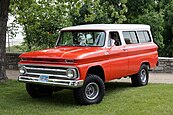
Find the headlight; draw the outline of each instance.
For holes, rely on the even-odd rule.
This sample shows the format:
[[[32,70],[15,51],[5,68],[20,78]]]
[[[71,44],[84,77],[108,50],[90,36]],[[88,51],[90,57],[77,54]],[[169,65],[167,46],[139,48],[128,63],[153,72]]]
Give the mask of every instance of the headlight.
[[[77,73],[75,69],[67,69],[67,72],[66,73],[68,78],[76,78],[77,77]]]
[[[19,70],[20,74],[24,74],[26,72],[24,67],[20,67]]]

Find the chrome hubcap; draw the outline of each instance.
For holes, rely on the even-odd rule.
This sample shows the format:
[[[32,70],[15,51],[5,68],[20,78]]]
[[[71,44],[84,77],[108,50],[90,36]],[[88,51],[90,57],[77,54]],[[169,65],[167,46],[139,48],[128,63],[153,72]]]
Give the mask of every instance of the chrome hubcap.
[[[88,84],[85,89],[85,95],[89,100],[93,100],[94,99],[98,96],[99,92],[99,87],[96,83],[92,82]]]
[[[144,69],[142,69],[140,77],[141,77],[141,80],[143,83],[146,82],[147,76],[146,70]]]

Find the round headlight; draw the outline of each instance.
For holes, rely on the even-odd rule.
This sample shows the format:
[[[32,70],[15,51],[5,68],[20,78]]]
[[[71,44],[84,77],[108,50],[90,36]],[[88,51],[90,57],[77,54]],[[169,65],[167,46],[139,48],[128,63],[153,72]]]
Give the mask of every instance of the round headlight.
[[[25,72],[25,71],[24,67],[20,67],[19,72],[21,73],[19,74],[24,74]]]
[[[77,77],[76,74],[76,70],[74,69],[67,69],[67,77],[69,78],[73,78]]]

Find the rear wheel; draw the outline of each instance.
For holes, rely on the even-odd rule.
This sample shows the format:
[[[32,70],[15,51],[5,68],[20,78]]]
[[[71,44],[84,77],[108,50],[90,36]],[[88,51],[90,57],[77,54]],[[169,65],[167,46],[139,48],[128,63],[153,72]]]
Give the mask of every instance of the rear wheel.
[[[50,87],[46,86],[39,85],[35,84],[26,83],[26,89],[28,93],[31,97],[36,98],[48,96],[51,96],[53,92],[53,91]]]
[[[147,65],[143,64],[142,64],[138,73],[131,76],[132,85],[135,86],[143,86],[148,84],[149,75],[148,70],[148,69]]]
[[[88,74],[86,79],[85,80],[84,85],[80,88],[74,89],[74,97],[75,99],[78,103],[83,105],[94,104],[101,102],[104,96],[105,90],[104,82],[103,82],[101,78],[96,75],[90,74]]]

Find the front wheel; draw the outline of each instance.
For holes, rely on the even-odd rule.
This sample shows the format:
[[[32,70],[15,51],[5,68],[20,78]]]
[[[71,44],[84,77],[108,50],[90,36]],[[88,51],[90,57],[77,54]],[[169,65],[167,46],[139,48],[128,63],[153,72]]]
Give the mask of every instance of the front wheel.
[[[86,79],[85,80],[84,85],[80,88],[74,89],[74,97],[77,102],[82,105],[95,104],[101,102],[104,96],[105,90],[104,82],[103,81],[99,76],[91,74],[88,74]]]
[[[142,64],[138,73],[136,74],[131,76],[132,85],[135,86],[143,86],[148,84],[149,74],[147,65],[143,64]]]

